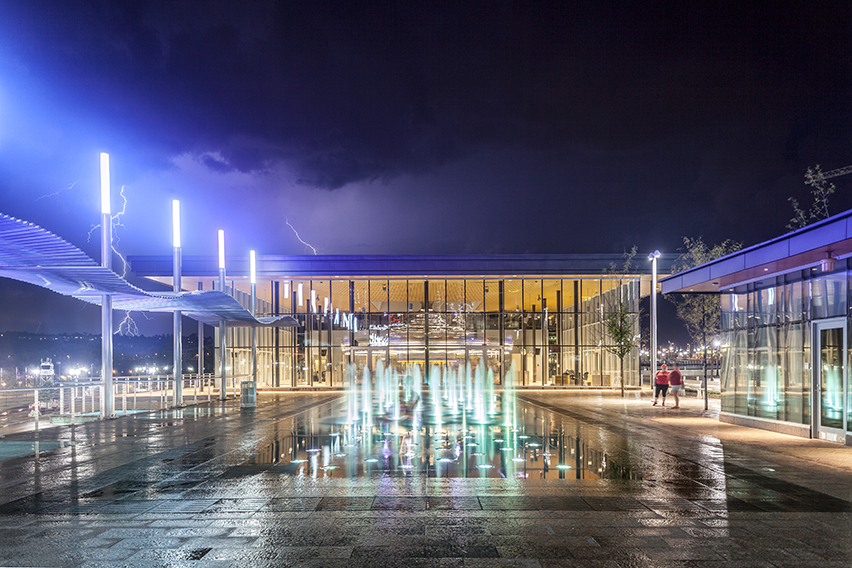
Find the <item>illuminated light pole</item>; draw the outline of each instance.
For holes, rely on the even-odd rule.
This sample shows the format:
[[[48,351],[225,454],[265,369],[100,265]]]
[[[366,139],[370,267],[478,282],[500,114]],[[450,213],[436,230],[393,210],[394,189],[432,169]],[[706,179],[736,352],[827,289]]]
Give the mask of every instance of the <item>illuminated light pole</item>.
[[[256,318],[256,286],[257,282],[256,273],[256,251],[250,250],[250,283],[251,305],[251,315]],[[251,373],[252,379],[257,385],[257,327],[253,325],[251,332]]]
[[[110,294],[104,294],[102,298],[102,384],[101,419],[112,418],[114,414],[113,369],[113,345],[112,298]],[[110,184],[109,155],[105,153],[100,153],[101,195],[101,221],[102,235],[101,244],[101,266],[111,270],[112,242],[112,222],[110,202]]]
[[[648,258],[652,263],[652,279],[651,302],[651,361],[650,376],[651,388],[653,391],[657,364],[657,260],[661,254],[659,250],[655,250],[653,253],[649,254]]]
[[[173,368],[174,390],[174,406],[182,406],[182,331],[182,314],[180,310],[176,310],[173,314]],[[182,291],[181,274],[181,262],[182,258],[181,249],[180,214],[180,204],[178,200],[172,200],[173,235],[173,291],[178,292]]]
[[[220,332],[220,344],[219,348],[220,360],[220,401],[226,401],[226,319],[221,319],[219,324]],[[218,237],[219,276],[219,287],[220,291],[225,292],[226,279],[225,266],[225,257],[224,230],[218,230]]]

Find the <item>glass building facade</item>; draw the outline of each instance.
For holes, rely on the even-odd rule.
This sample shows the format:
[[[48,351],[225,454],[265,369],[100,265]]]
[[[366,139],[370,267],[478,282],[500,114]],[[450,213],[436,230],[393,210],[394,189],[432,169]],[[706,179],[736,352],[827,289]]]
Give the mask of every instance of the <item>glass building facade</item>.
[[[849,346],[850,292],[849,279],[852,273],[844,264],[829,274],[809,269],[743,285],[721,295],[723,339],[722,412],[816,427],[816,431],[833,429],[835,435],[852,431],[852,398],[847,399],[849,391],[844,370],[848,368]]]
[[[291,314],[299,326],[258,328],[258,387],[345,387],[345,370],[351,365],[360,377],[364,369],[393,368],[401,373],[410,366],[419,365],[422,371],[484,365],[494,373],[495,383],[502,384],[511,366],[515,386],[548,386],[557,387],[610,386],[618,383],[621,362],[610,351],[605,321],[619,301],[624,301],[633,317],[636,338],[640,335],[639,307],[641,276],[606,274],[613,262],[623,263],[622,255],[561,257],[528,255],[520,257],[258,257],[257,316]],[[226,360],[229,376],[246,377],[251,375],[251,327],[227,328]],[[184,288],[210,289],[218,285],[208,261],[184,262]],[[170,284],[167,265],[152,257],[131,258],[136,273]],[[246,307],[250,305],[250,285],[239,261],[227,281],[227,291]],[[624,359],[625,385],[640,385],[638,348]],[[649,292],[648,277],[644,276],[645,295]],[[495,273],[497,264],[505,270],[505,274]]]
[[[852,385],[849,378],[852,316],[852,214],[850,210],[781,236],[663,278],[661,282],[662,293],[720,293],[722,356],[720,420],[800,436],[824,439],[852,445]]]

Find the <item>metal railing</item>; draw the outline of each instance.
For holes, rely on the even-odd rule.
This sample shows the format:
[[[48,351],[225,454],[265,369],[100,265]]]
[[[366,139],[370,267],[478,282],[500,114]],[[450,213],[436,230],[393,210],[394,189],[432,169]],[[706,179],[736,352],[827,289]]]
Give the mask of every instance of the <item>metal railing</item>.
[[[118,417],[132,413],[160,410],[211,401],[219,397],[219,388],[214,385],[220,379],[216,374],[188,374],[183,376],[182,395],[180,402],[175,400],[174,379],[172,375],[120,376],[113,378],[113,393],[117,404],[112,405]],[[59,382],[52,386],[0,389],[0,400],[5,402],[0,410],[6,411],[26,405],[29,399],[29,412],[27,417],[33,419],[35,430],[39,429],[40,418],[49,412],[53,416],[69,417],[68,422],[59,422],[74,424],[100,418],[103,408],[104,386],[101,381]],[[225,387],[225,398],[237,398],[240,394],[239,379],[250,379],[249,375],[234,375],[228,377]]]

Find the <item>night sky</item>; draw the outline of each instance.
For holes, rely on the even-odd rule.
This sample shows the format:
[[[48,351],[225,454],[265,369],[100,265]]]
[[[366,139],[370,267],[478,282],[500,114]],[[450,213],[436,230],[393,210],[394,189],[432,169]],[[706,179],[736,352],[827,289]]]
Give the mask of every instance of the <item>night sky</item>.
[[[216,254],[216,229],[226,230],[229,254],[311,254],[287,222],[320,254],[611,253],[638,246],[640,251],[676,252],[684,236],[752,244],[784,233],[792,213],[788,196],[810,205],[803,171],[818,163],[826,170],[852,165],[852,5],[848,2],[322,2],[223,2],[11,1],[0,3],[0,211],[39,224],[99,258],[97,233],[88,243],[89,229],[99,222],[98,152],[110,152],[113,188],[123,188],[128,202],[118,249],[127,254],[170,254],[170,200],[182,200],[185,255]],[[98,310],[72,300],[47,301],[51,294],[3,281],[0,330],[99,331]],[[832,213],[852,208],[851,176],[837,178]]]

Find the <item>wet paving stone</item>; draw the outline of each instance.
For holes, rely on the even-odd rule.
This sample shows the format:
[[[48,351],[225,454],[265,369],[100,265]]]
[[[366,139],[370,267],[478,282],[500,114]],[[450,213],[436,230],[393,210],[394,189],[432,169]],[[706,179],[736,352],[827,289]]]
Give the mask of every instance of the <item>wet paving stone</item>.
[[[296,476],[279,465],[250,464],[284,414],[295,415],[300,406],[285,395],[247,419],[234,408],[194,420],[120,420],[77,426],[76,434],[105,440],[123,423],[134,424],[134,435],[77,447],[78,459],[74,464],[46,455],[39,474],[21,457],[11,469],[0,461],[0,566],[309,566],[334,567],[431,566],[466,567],[517,566],[734,568],[738,566],[797,567],[852,566],[852,502],[842,498],[852,469],[825,468],[784,455],[765,460],[773,446],[750,447],[747,438],[739,439],[734,450],[696,430],[696,423],[718,428],[684,402],[689,428],[673,430],[649,420],[645,401],[635,410],[615,397],[611,406],[603,396],[567,403],[566,424],[596,443],[614,443],[610,458],[644,465],[649,475],[634,479],[554,478],[448,478],[395,476],[389,473],[367,477],[337,477],[317,469],[316,477]],[[547,404],[556,409],[562,402],[551,396]],[[825,446],[834,456],[846,448]],[[529,406],[528,413],[552,412]]]

